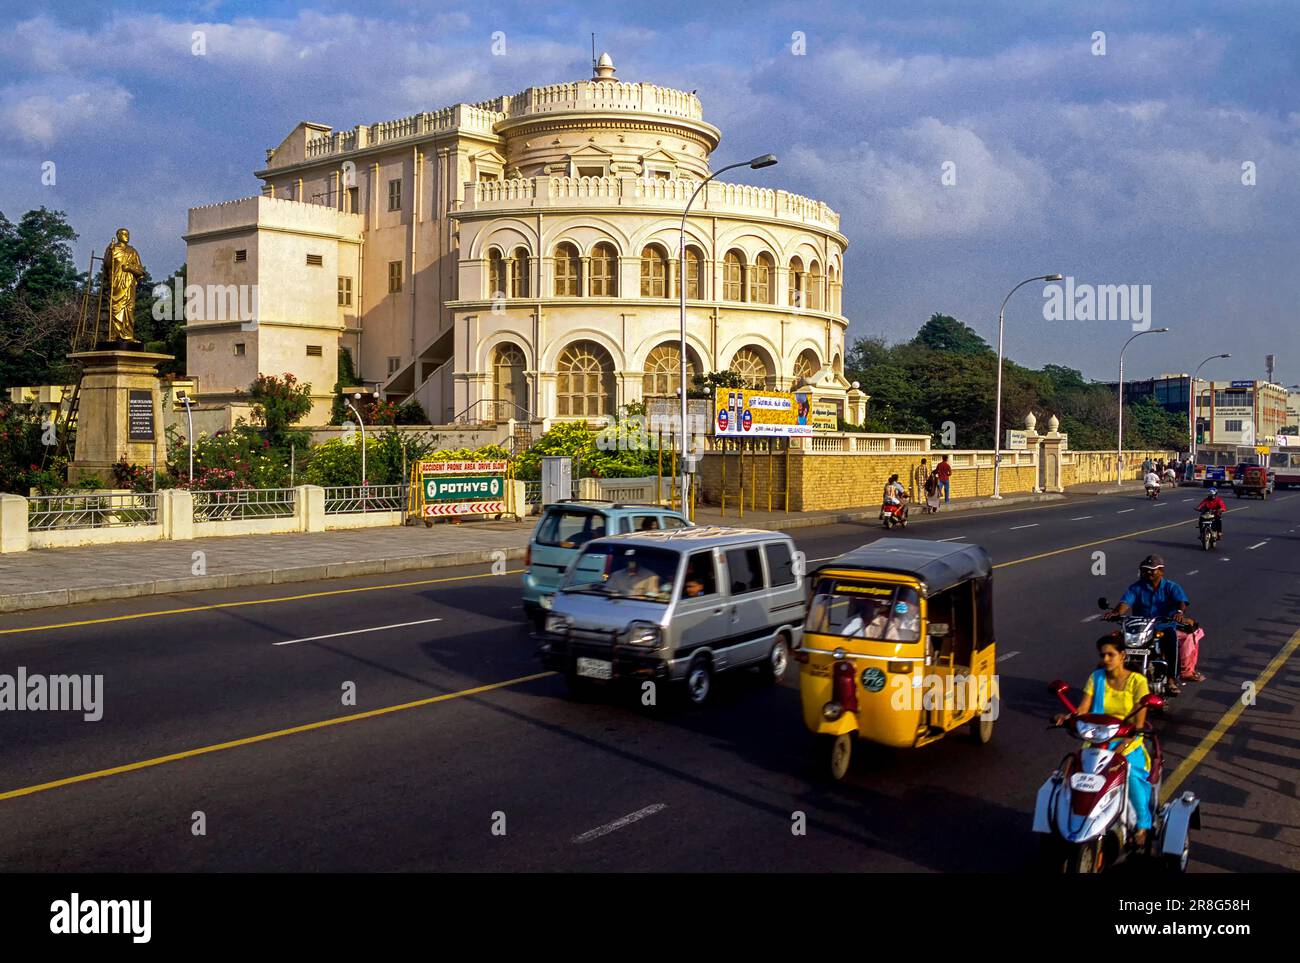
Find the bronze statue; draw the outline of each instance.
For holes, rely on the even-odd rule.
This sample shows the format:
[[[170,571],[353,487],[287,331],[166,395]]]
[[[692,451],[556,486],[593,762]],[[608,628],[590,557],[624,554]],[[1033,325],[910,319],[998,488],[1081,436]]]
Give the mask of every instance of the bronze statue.
[[[116,231],[116,240],[106,248],[104,256],[104,289],[109,298],[108,341],[134,341],[134,314],[138,279],[145,275],[138,253],[129,243],[129,232],[125,227]]]

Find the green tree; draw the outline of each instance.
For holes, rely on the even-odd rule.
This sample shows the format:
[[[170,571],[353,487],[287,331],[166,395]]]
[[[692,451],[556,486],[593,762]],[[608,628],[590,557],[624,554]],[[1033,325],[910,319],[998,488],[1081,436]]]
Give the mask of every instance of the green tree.
[[[306,432],[292,432],[291,427],[309,413],[312,406],[310,383],[299,383],[293,373],[286,373],[282,378],[272,375],[259,375],[246,394],[253,403],[252,412],[254,420],[263,426],[267,441],[275,448],[285,448],[292,442],[306,446]]]
[[[78,237],[61,212],[42,208],[25,213],[16,226],[0,212],[0,390],[19,385],[61,383],[68,378],[66,357],[79,314],[79,289],[82,279],[73,262],[71,245]]]
[[[975,355],[992,353],[992,349],[972,328],[952,317],[944,314],[936,313],[920,328],[912,343],[936,350],[962,355]]]

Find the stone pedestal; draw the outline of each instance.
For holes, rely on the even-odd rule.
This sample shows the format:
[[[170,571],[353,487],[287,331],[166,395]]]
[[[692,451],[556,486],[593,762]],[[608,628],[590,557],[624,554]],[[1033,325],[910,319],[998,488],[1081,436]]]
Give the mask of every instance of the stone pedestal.
[[[69,355],[83,363],[83,372],[80,384],[74,458],[69,467],[69,481],[74,483],[87,477],[97,479],[106,487],[113,487],[112,465],[124,457],[130,463],[146,467],[165,464],[166,450],[157,365],[174,356],[138,351],[96,350]]]

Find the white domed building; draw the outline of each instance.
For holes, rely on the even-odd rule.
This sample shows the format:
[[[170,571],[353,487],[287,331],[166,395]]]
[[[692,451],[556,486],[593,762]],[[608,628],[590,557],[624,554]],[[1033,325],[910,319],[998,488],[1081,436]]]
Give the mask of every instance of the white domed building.
[[[812,383],[817,397],[836,402],[843,414],[858,394],[842,378],[846,326],[841,300],[845,238],[827,204],[778,189],[712,181],[697,197],[687,222],[685,260],[679,260],[679,226],[688,199],[710,172],[721,131],[706,122],[696,94],[619,80],[606,53],[591,80],[553,85],[343,131],[305,122],[268,155],[263,196],[191,210],[187,237],[190,284],[257,284],[256,323],[210,315],[189,318],[189,370],[202,402],[229,401],[259,373],[291,371],[314,385],[314,423],[326,420],[339,347],[349,347],[360,375],[390,400],[418,399],[434,422],[598,418],[649,395],[671,395],[678,387],[679,285],[686,287],[689,370],[693,373],[731,370],[775,391]]]

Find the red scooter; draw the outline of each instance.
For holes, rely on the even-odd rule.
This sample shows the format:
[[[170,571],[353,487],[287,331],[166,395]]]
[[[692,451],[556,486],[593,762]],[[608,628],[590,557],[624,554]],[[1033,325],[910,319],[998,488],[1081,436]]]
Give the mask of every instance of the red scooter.
[[[1067,756],[1038,792],[1032,830],[1040,835],[1040,853],[1044,866],[1054,872],[1097,873],[1129,851],[1137,851],[1131,842],[1137,820],[1127,792],[1128,760],[1117,749],[1138,730],[1130,719],[1144,708],[1161,709],[1164,700],[1158,695],[1145,695],[1136,709],[1124,719],[1102,714],[1083,713],[1067,699],[1068,684],[1057,679],[1049,687],[1071,713],[1062,726],[1084,745]],[[1191,791],[1168,803],[1160,804],[1163,756],[1158,738],[1149,726],[1142,733],[1151,761],[1150,779],[1155,811],[1144,849],[1147,855],[1158,857],[1164,867],[1177,873],[1187,870],[1190,828],[1200,828],[1199,801]]]
[[[880,518],[885,529],[889,530],[896,526],[905,527],[907,523],[908,511],[905,495],[900,497],[900,501],[897,505],[887,502],[882,503]]]

